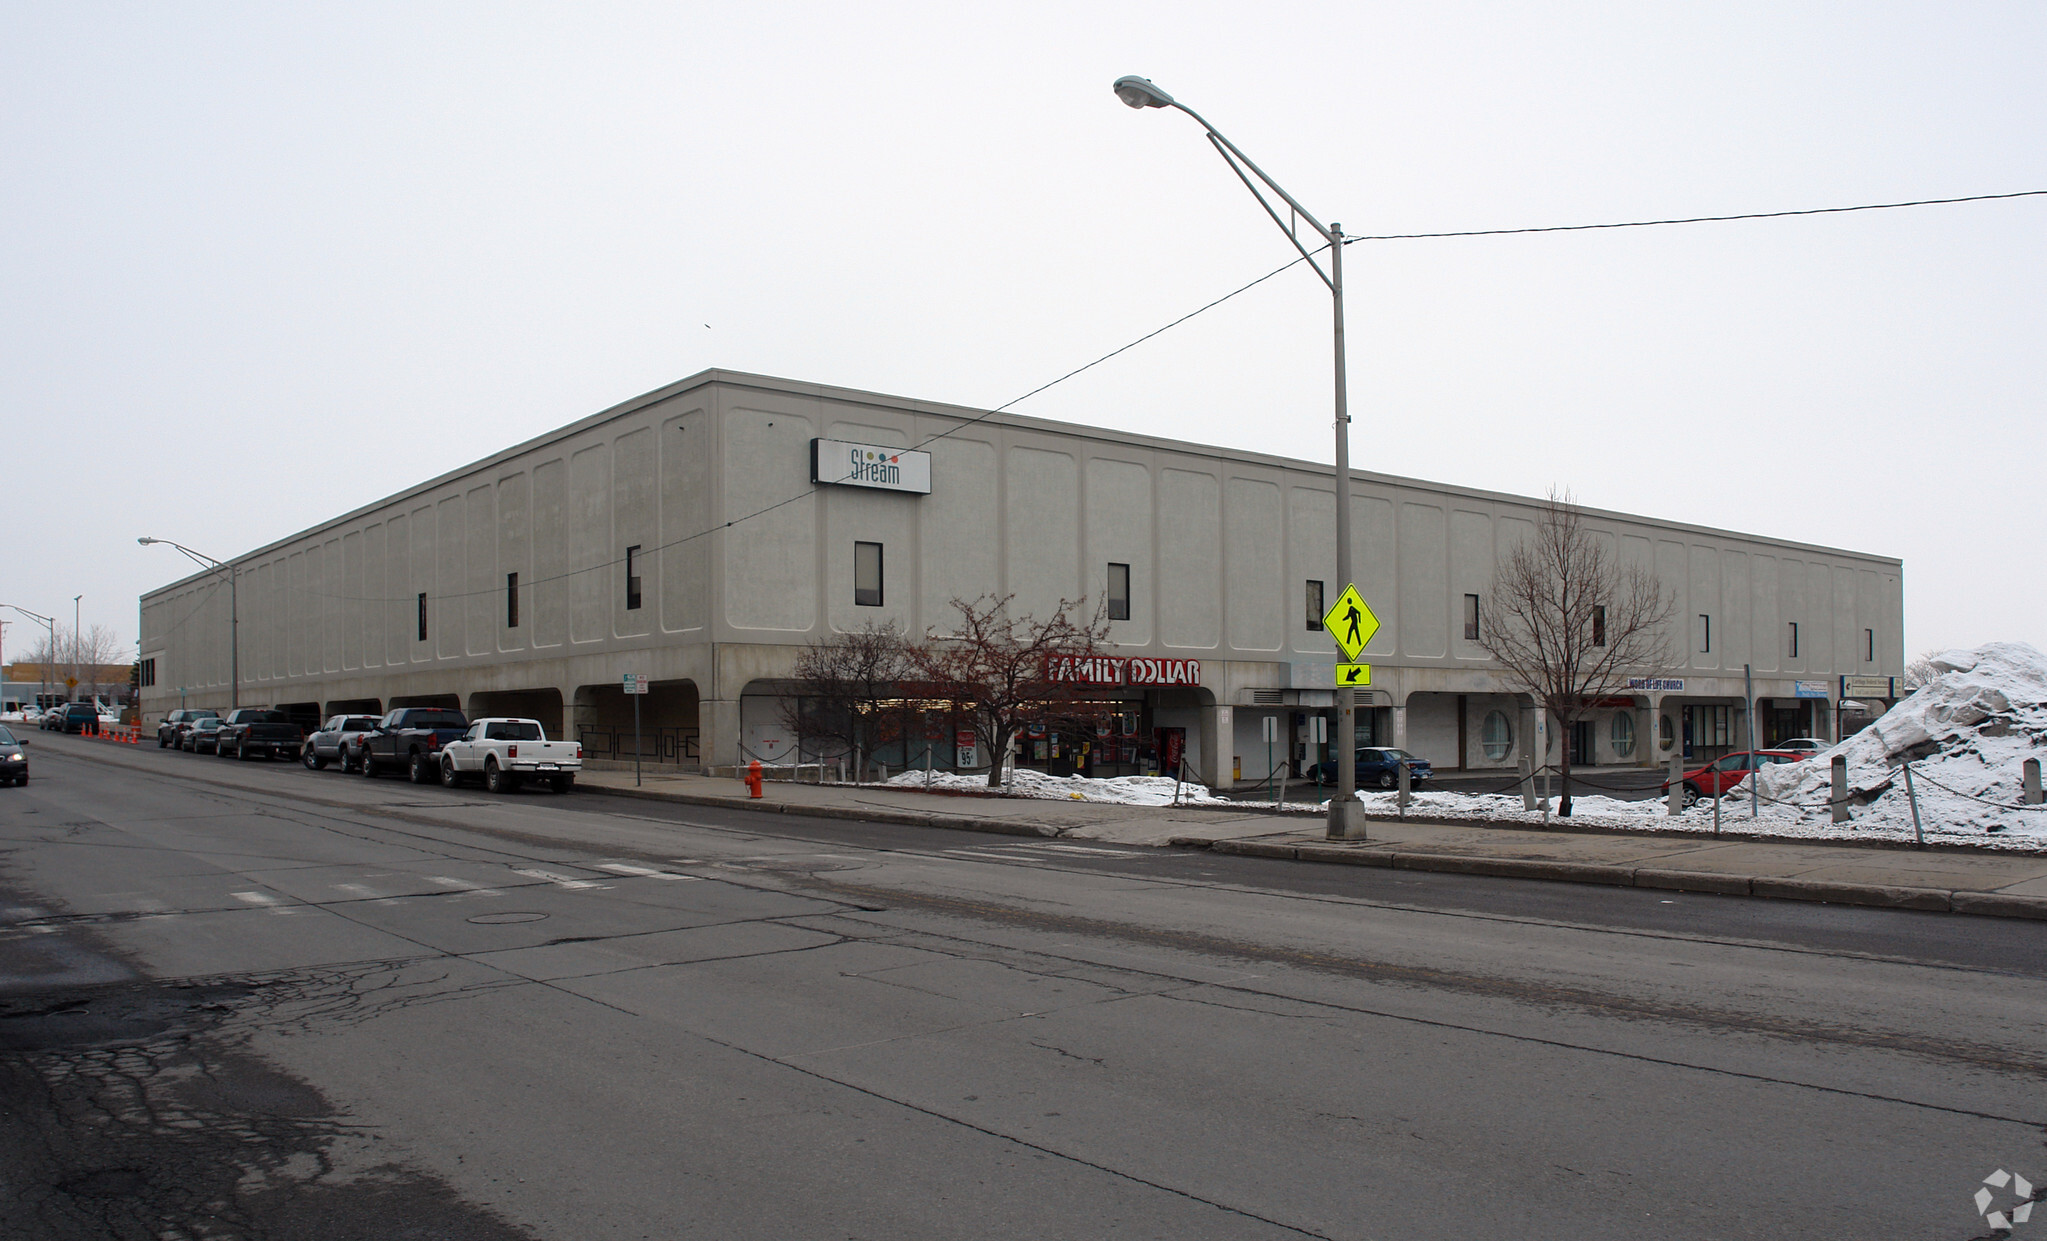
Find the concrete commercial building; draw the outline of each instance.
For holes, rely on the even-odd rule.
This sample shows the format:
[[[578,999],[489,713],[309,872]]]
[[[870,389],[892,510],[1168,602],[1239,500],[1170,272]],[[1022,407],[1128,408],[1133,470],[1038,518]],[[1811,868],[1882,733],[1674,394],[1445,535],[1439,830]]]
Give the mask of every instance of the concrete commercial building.
[[[1318,614],[1335,597],[1333,473],[1313,463],[766,377],[709,370],[239,557],[241,700],[314,715],[430,704],[536,717],[600,757],[631,748],[633,708],[620,683],[629,671],[653,682],[641,704],[646,756],[687,765],[788,760],[795,747],[779,709],[797,650],[827,633],[890,620],[912,635],[946,627],[953,599],[1013,593],[1015,609],[1043,615],[1072,597],[1108,602],[1114,659],[1099,680],[1119,714],[1084,742],[1095,770],[1137,771],[1183,755],[1218,784],[1265,777],[1265,718],[1278,720],[1277,759],[1314,759],[1312,719],[1332,714],[1334,650]],[[1600,703],[1575,740],[1600,763],[1654,764],[1681,750],[1698,758],[1747,744],[1743,667],[1752,669],[1762,739],[1828,734],[1843,690],[1883,698],[1903,670],[1901,563],[1895,559],[1594,510],[1587,523],[1620,562],[1650,565],[1676,599],[1668,667],[1646,668],[1628,694]],[[1408,748],[1446,769],[1510,768],[1533,747],[1533,713],[1472,637],[1498,558],[1535,529],[1539,501],[1358,471],[1353,486],[1358,586],[1383,623],[1364,656],[1374,667],[1359,738]],[[140,625],[146,719],[179,704],[227,706],[231,632],[224,574],[201,571],[143,596]],[[931,717],[897,762],[987,763],[987,754],[958,755],[947,722]],[[1026,738],[1023,762],[1070,762],[1075,739]]]

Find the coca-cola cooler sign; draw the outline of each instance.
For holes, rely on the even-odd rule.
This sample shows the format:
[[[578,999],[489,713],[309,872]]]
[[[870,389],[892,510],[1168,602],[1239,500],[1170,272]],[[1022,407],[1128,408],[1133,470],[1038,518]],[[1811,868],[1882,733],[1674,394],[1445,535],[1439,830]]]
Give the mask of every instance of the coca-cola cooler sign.
[[[1047,662],[1047,679],[1054,682],[1106,686],[1197,686],[1201,684],[1200,660],[1191,659],[1166,659],[1142,657],[1116,657],[1098,656],[1089,658],[1059,657]]]

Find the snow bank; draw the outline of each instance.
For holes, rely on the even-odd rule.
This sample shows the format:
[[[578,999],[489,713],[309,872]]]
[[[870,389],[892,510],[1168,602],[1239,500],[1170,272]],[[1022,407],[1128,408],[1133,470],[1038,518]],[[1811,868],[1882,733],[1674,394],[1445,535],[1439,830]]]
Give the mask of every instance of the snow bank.
[[[1001,792],[1004,796],[1050,800],[1073,800],[1137,806],[1169,806],[1175,803],[1176,780],[1167,776],[1131,776],[1110,778],[1056,777],[1028,768],[1013,769]],[[986,776],[931,772],[929,787],[936,791],[989,793]],[[1207,787],[1192,783],[1179,783],[1179,804],[1234,804],[1214,795]],[[911,770],[887,780],[889,786],[921,790],[926,787],[926,772]]]
[[[1858,734],[1802,762],[1769,768],[1757,775],[1758,790],[1777,812],[1828,821],[1832,756],[1845,756],[1851,800],[1851,823],[1840,825],[1839,836],[1911,837],[1914,829],[1901,765],[1909,759],[1926,837],[1946,842],[1997,843],[2000,837],[2012,847],[2047,847],[2047,807],[2021,808],[2024,760],[2042,757],[2047,741],[2047,656],[2026,643],[1992,643],[1976,649],[1945,652],[1931,660],[1938,675]]]

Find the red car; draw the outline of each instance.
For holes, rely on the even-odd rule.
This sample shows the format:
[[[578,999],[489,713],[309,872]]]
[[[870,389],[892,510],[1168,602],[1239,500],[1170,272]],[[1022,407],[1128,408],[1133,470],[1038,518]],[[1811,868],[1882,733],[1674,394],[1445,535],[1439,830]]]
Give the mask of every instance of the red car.
[[[1756,750],[1729,754],[1702,767],[1686,772],[1683,777],[1683,804],[1688,807],[1704,797],[1718,798],[1746,778],[1751,771],[1766,766],[1800,761],[1809,756],[1809,752],[1790,750]],[[1671,787],[1666,781],[1660,788],[1666,795]]]

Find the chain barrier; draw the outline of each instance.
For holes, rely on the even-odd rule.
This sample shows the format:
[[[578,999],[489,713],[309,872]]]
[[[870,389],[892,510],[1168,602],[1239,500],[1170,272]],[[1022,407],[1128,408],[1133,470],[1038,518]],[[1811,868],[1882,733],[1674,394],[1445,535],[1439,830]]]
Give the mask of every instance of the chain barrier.
[[[2004,803],[1991,800],[1952,788],[1929,776],[1921,769],[1914,773],[1917,779],[1922,780],[1953,795],[1999,809],[2010,810],[2037,811],[2047,810],[2047,804]],[[1909,763],[1903,765],[1909,767]]]

